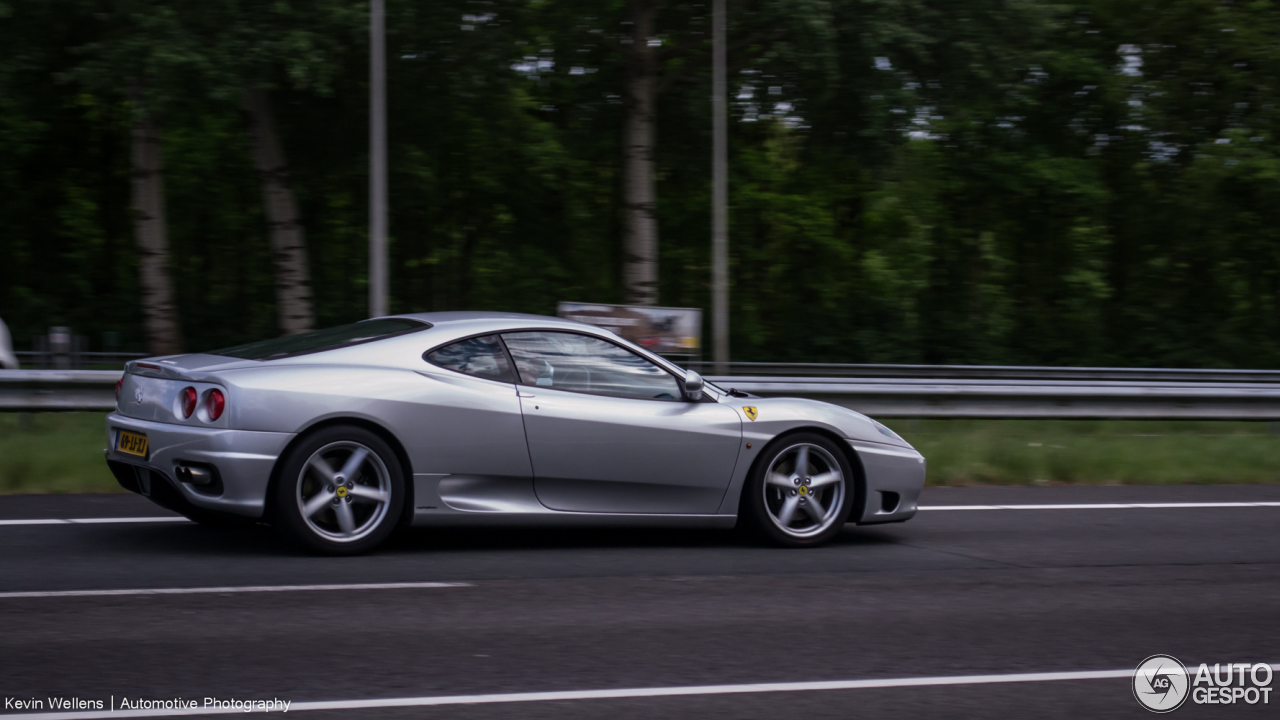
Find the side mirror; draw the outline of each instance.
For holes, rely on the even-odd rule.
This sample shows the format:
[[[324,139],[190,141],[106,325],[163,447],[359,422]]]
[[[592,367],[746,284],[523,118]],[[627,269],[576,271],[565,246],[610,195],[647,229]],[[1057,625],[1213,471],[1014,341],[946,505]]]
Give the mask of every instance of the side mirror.
[[[704,383],[702,377],[696,371],[688,370],[683,383],[683,393],[686,400],[693,402],[697,402],[701,400],[703,396]]]

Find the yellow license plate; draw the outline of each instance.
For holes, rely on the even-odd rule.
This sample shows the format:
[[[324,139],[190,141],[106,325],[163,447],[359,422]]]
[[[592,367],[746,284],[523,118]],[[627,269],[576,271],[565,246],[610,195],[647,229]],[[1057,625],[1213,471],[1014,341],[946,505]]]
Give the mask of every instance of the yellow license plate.
[[[119,452],[145,457],[147,453],[148,441],[146,434],[137,433],[121,430],[118,435],[117,448]]]

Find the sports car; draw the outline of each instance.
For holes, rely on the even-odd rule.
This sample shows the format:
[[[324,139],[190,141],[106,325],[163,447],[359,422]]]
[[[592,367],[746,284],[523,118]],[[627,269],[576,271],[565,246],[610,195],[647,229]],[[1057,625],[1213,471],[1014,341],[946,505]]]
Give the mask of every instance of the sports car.
[[[756,397],[714,384],[601,328],[556,318],[502,313],[450,312],[390,316],[203,353],[130,361],[116,389],[117,409],[106,417],[106,461],[121,486],[198,522],[212,524],[268,522],[297,544],[327,554],[356,554],[380,544],[398,525],[553,524],[749,527],[762,538],[784,546],[811,546],[828,540],[846,525],[904,521],[914,516],[925,473],[925,459],[887,426],[851,410],[809,399]]]

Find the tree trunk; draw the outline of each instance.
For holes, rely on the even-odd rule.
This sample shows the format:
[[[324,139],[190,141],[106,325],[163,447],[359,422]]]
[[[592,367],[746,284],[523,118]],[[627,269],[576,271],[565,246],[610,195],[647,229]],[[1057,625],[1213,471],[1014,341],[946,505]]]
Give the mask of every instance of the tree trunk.
[[[628,65],[628,82],[625,99],[624,162],[623,172],[625,213],[623,274],[625,303],[639,305],[656,305],[658,300],[658,236],[654,173],[655,147],[655,114],[657,66],[654,48],[649,47],[648,40],[652,36],[657,7],[654,0],[632,0],[632,40]]]
[[[160,130],[151,114],[140,106],[141,92],[135,88],[131,94],[135,104],[131,132],[132,198],[135,232],[139,252],[140,292],[148,352],[158,355],[181,353],[181,342],[169,262],[162,153]]]
[[[315,323],[306,247],[295,196],[289,182],[287,167],[270,107],[268,92],[258,88],[246,88],[243,97],[243,105],[251,138],[255,166],[259,174],[274,263],[278,324],[283,334],[290,335],[313,330]]]

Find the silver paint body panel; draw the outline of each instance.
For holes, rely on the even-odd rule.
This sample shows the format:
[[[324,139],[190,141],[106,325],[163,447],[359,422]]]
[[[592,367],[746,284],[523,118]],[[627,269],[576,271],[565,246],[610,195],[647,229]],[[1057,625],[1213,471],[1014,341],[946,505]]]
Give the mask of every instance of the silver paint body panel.
[[[158,358],[128,364],[117,410],[107,417],[108,458],[154,469],[199,507],[261,517],[272,471],[291,441],[321,422],[352,421],[374,425],[403,448],[413,493],[413,525],[438,525],[499,523],[733,526],[743,485],[759,453],[777,436],[795,430],[817,430],[846,443],[865,481],[865,505],[851,523],[894,522],[913,516],[924,479],[924,459],[905,440],[882,433],[873,420],[851,410],[812,400],[788,398],[734,398],[708,385],[704,402],[615,398],[479,379],[435,366],[422,359],[426,351],[475,335],[533,329],[584,333],[622,345],[681,378],[684,370],[599,328],[550,317],[494,313],[431,313],[402,316],[432,324],[429,328],[358,345],[264,362],[204,354]],[[226,393],[228,409],[218,421],[175,416],[177,396],[188,385],[203,395],[214,386]],[[174,480],[175,461],[207,462],[218,467],[226,489],[212,498]],[[120,428],[147,433],[151,451],[147,460],[121,454],[113,449]],[[892,512],[883,512],[881,493],[897,493],[901,499]],[[755,420],[743,408],[756,407]]]
[[[535,387],[522,394],[526,435],[534,470],[534,487],[540,502],[554,511],[663,514],[714,514],[720,505],[736,463],[741,433],[740,417],[728,407],[718,404],[595,396]]]
[[[198,507],[254,518],[263,516],[268,481],[277,460],[293,436],[289,434],[197,427],[129,418],[118,413],[110,413],[106,418],[108,445],[106,455],[108,459],[152,470],[180,491],[187,500]],[[225,487],[221,495],[211,497],[189,484],[177,482],[174,470],[180,461],[211,464],[219,469]],[[116,451],[119,430],[145,433],[148,439],[148,455],[145,459]]]

